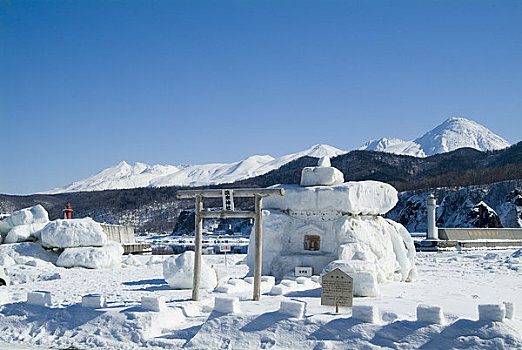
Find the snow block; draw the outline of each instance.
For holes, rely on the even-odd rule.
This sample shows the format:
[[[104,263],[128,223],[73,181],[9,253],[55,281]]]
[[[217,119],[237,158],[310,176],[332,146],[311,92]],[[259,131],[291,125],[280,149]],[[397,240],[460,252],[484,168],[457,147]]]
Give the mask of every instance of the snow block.
[[[272,188],[285,188],[285,195],[281,197],[274,196],[263,198],[263,208],[270,209],[300,211],[326,211],[335,208],[338,212],[367,215],[375,215],[384,214],[393,208],[398,201],[397,190],[392,186],[382,182],[369,180],[367,181],[358,181],[348,182],[332,186],[321,186],[303,187],[295,185],[278,185],[270,187]]]
[[[3,243],[15,243],[27,241],[33,238],[37,238],[37,232],[44,228],[47,223],[34,223],[32,224],[28,224],[16,226],[10,229],[5,238]]]
[[[99,294],[90,294],[82,297],[82,307],[87,308],[105,308],[106,306],[106,301],[105,297]]]
[[[417,317],[417,321],[424,322],[432,324],[444,324],[444,317],[442,308],[437,306],[431,306],[422,304],[418,304],[416,311]]]
[[[285,279],[280,282],[281,285],[290,288],[296,288],[297,286],[297,282],[292,280],[289,280]]]
[[[479,304],[478,307],[479,316],[479,320],[483,321],[498,322],[503,322],[505,314],[505,304]]]
[[[141,299],[141,308],[145,310],[150,311],[159,312],[166,309],[167,307],[165,302],[165,298],[163,296],[153,297],[149,297],[143,296]]]
[[[377,306],[369,305],[353,305],[352,312],[352,318],[366,323],[379,323],[380,319],[379,311]]]
[[[164,261],[163,266],[163,274],[166,281],[172,289],[191,289],[193,285],[194,260],[195,254],[193,251],[187,251],[182,254],[175,256],[171,256]],[[214,289],[217,284],[217,278],[215,270],[207,265],[202,256],[201,266],[200,289]]]
[[[270,291],[270,294],[273,295],[283,295],[286,290],[283,286],[279,285],[275,286],[273,286]]]
[[[302,277],[297,277],[296,279],[296,283],[299,285],[304,285],[310,282],[311,280],[309,278],[305,277],[300,276]]]
[[[239,299],[238,297],[215,297],[214,304],[214,311],[222,313],[239,313],[241,312],[240,308]]]
[[[305,315],[306,309],[306,302],[296,301],[290,300],[288,301],[281,301],[280,305],[280,309],[279,312],[296,318],[301,318]]]
[[[89,247],[67,248],[60,255],[56,263],[57,266],[70,268],[73,267],[81,267],[95,269],[112,268],[121,267],[121,259],[123,252],[122,246],[116,242],[110,241],[106,246],[100,247]]]
[[[330,186],[344,183],[344,177],[343,173],[339,170],[333,167],[327,167],[319,166],[317,167],[306,167],[302,169],[300,185],[303,186]]]
[[[55,220],[49,223],[42,229],[41,234],[42,245],[45,247],[67,248],[76,247],[100,247],[106,245],[108,241],[105,233],[101,225],[90,218],[85,218],[83,219]]]
[[[261,282],[264,283],[271,285],[275,285],[275,277],[273,276],[261,276]]]
[[[511,302],[503,302],[505,309],[505,318],[508,319],[512,320],[514,317],[515,311],[515,307],[513,303]]]
[[[28,292],[27,295],[27,303],[32,305],[45,306],[51,306],[52,303],[51,298],[51,292],[45,291],[35,291],[33,292]]]

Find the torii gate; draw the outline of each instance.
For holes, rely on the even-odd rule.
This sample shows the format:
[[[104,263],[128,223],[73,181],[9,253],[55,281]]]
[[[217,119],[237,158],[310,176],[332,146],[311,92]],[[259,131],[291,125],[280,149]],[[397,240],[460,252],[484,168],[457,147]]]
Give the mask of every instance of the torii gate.
[[[192,295],[192,300],[199,301],[199,292],[201,268],[202,242],[202,222],[204,218],[253,218],[255,227],[255,248],[254,271],[254,282],[253,301],[259,301],[260,297],[262,254],[262,197],[269,196],[284,196],[284,189],[271,189],[255,188],[243,189],[231,189],[181,190],[176,194],[179,199],[195,198],[195,252],[194,271]],[[255,197],[255,211],[234,211],[232,206],[228,205],[226,196],[233,197]],[[209,211],[203,209],[203,198],[218,198],[223,196],[224,209],[221,211]]]

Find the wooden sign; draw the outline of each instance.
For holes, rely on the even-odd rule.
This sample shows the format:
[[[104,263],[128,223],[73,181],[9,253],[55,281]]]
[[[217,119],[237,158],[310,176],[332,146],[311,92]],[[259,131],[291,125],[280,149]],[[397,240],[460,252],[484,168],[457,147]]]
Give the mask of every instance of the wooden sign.
[[[321,299],[321,305],[335,306],[352,307],[353,303],[353,278],[339,269],[337,268],[325,274],[322,278]]]
[[[223,210],[226,211],[234,211],[234,207],[233,190],[228,189],[224,189],[222,190]]]

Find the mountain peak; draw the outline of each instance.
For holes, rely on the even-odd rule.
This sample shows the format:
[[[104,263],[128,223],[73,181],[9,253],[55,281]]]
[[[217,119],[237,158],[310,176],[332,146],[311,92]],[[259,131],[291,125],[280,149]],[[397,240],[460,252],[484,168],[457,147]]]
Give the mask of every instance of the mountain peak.
[[[442,123],[415,140],[413,141],[420,145],[424,152],[427,156],[452,151],[459,148],[468,147],[483,151],[502,149],[511,146],[506,140],[495,134],[485,127],[471,120],[460,117],[453,117],[447,119]]]
[[[390,139],[384,138],[370,141],[357,149],[361,150],[378,151],[398,154],[402,154],[423,157],[455,150],[459,148],[468,147],[483,151],[502,149],[511,146],[506,140],[495,134],[485,127],[471,120],[461,117],[450,117],[440,124],[420,137],[412,141],[403,141],[399,139]]]

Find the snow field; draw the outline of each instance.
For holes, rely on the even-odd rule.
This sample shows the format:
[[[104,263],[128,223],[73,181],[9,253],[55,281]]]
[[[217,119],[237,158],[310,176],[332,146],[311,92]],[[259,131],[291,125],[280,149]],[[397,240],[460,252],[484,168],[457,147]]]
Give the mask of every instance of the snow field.
[[[240,262],[244,256],[229,256],[228,275],[239,285],[247,286],[245,294],[228,294],[207,290],[200,290],[200,302],[190,301],[191,290],[172,290],[163,278],[162,264],[145,265],[152,257],[136,256],[141,265],[101,270],[77,268],[67,269],[54,266],[16,264],[5,268],[13,283],[6,288],[12,302],[0,306],[0,342],[65,348],[69,347],[115,349],[156,348],[243,348],[314,349],[327,348],[336,349],[391,348],[413,349],[422,348],[485,348],[516,349],[522,346],[522,319],[518,316],[498,322],[478,320],[478,304],[502,304],[502,300],[509,300],[516,306],[522,286],[522,277],[506,261],[514,253],[510,251],[498,251],[498,260],[484,258],[488,251],[424,253],[418,255],[419,280],[412,283],[392,282],[382,285],[380,297],[354,298],[354,309],[341,308],[339,315],[334,313],[335,307],[320,306],[320,289],[314,284],[302,289],[303,284],[314,283],[318,276],[306,279],[286,277],[290,282],[284,295],[263,294],[259,302],[251,302],[252,284],[244,280],[249,268]],[[430,324],[416,319],[417,304],[438,305],[445,311],[446,324]],[[215,297],[237,297],[241,313],[215,313]],[[34,306],[26,303],[27,292],[52,291],[52,307]],[[106,297],[106,309],[81,308],[82,295],[99,294]],[[289,300],[307,304],[301,319],[281,312],[281,303]],[[166,309],[158,312],[144,310],[141,303],[142,297],[161,297],[165,298]],[[359,306],[376,306],[380,319],[378,323],[362,322]],[[205,256],[205,260],[221,273],[225,271],[223,256]],[[46,276],[55,274],[59,277],[49,281]]]

